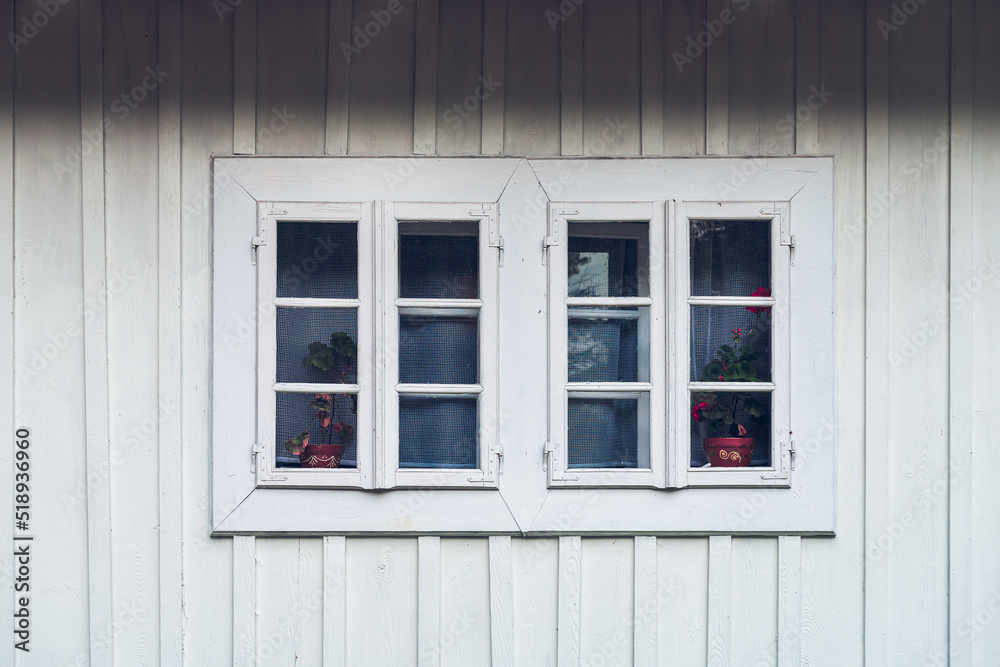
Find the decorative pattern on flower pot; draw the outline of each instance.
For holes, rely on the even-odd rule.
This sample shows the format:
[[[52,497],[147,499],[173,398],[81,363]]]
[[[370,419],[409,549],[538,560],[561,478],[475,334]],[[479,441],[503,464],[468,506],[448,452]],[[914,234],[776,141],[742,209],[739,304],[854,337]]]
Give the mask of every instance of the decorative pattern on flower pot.
[[[750,465],[754,447],[754,439],[743,437],[717,437],[713,438],[704,438],[703,445],[711,467],[745,467]]]
[[[307,445],[299,456],[300,463],[303,468],[339,468],[341,460],[346,449],[346,445]]]

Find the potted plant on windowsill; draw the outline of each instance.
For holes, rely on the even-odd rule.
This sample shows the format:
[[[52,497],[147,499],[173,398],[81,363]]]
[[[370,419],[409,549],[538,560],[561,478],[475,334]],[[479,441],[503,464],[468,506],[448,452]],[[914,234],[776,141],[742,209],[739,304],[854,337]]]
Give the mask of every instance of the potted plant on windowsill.
[[[694,421],[707,423],[709,430],[721,435],[703,438],[703,445],[711,467],[745,467],[750,465],[755,443],[753,437],[747,437],[748,431],[741,421],[747,419],[753,422],[760,422],[768,411],[750,392],[695,392],[693,396],[692,417]],[[721,345],[704,369],[699,382],[767,382],[769,377],[759,377],[752,362],[760,358],[753,341],[767,336],[770,306],[747,306],[746,310],[756,314],[748,333],[739,328],[731,330],[732,344]],[[758,288],[750,296],[759,297],[770,297],[770,289]]]
[[[354,427],[344,420],[345,401],[349,403],[350,414],[357,414],[357,394],[342,394],[316,393],[309,407],[316,411],[302,432],[285,440],[283,444],[290,453],[299,457],[301,466],[305,468],[338,468],[347,446],[354,436]],[[309,355],[302,360],[305,368],[315,368],[328,373],[335,382],[344,383],[349,370],[357,361],[357,347],[354,341],[347,333],[340,331],[331,335],[329,344],[319,341],[308,344]],[[319,429],[319,442],[310,444],[311,430],[315,422]],[[334,442],[335,433],[338,441]]]

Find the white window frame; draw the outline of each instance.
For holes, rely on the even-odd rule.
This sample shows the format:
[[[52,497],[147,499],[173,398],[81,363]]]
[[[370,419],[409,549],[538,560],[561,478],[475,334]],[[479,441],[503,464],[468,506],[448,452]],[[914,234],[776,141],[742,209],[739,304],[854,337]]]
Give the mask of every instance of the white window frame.
[[[835,335],[833,161],[830,157],[741,158],[486,158],[234,157],[214,159],[212,299],[212,530],[215,535],[428,534],[606,535],[833,534],[836,526]],[[403,202],[397,205],[458,205],[460,219],[476,218],[468,201],[495,207],[496,218],[480,241],[498,261],[496,326],[480,328],[497,336],[498,353],[480,367],[496,369],[496,421],[481,407],[481,417],[494,430],[481,481],[465,470],[454,485],[424,486],[378,467],[379,450],[390,442],[384,423],[374,423],[371,483],[363,471],[346,472],[337,489],[266,477],[311,471],[277,469],[258,476],[257,459],[275,460],[259,439],[258,386],[261,327],[273,326],[273,313],[258,301],[257,258],[270,250],[250,240],[267,241],[267,216],[301,206],[293,215],[330,219],[331,210],[347,217],[371,214],[373,281],[384,281],[386,211],[379,202]],[[687,275],[676,258],[677,245],[687,248],[683,215],[709,216],[697,208],[709,203],[743,214],[760,213],[762,202],[787,207],[776,227],[788,253],[788,439],[778,442],[775,470],[709,471],[689,469],[688,349],[676,329],[687,332],[688,287],[674,277],[664,282],[666,357],[674,360],[664,400],[665,455],[662,476],[636,482],[629,473],[613,484],[550,485],[553,434],[547,406],[554,390],[545,364],[555,312],[548,308],[548,262],[559,240],[548,228],[550,209],[567,216],[622,217],[598,211],[619,204],[659,207],[667,231],[665,273]],[[382,299],[371,302],[374,342],[398,304]],[[396,396],[395,385],[377,377],[373,388]],[[375,419],[386,419],[377,406],[386,399],[373,394]],[[370,386],[359,367],[359,396]],[[376,369],[387,369],[385,360],[374,360]],[[776,316],[782,302],[775,292]]]

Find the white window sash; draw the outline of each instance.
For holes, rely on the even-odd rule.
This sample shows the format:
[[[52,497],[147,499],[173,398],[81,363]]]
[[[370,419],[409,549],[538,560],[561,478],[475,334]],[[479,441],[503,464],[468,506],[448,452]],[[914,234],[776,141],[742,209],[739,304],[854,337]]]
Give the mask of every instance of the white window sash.
[[[258,206],[258,235],[263,244],[257,247],[257,298],[259,317],[257,356],[258,373],[257,392],[257,443],[261,455],[257,457],[256,486],[370,488],[374,486],[373,437],[375,415],[373,378],[374,334],[372,305],[374,233],[371,204],[260,202]],[[355,221],[358,225],[358,299],[277,298],[277,226],[282,220],[326,222],[333,224]],[[285,383],[276,383],[277,313],[278,307],[355,309],[357,313],[358,383],[354,385]],[[275,438],[277,390],[301,393],[354,393],[358,395],[356,439],[357,468],[276,468],[276,449],[283,446]]]
[[[497,426],[499,422],[498,285],[499,251],[491,246],[498,245],[498,208],[496,203],[408,203],[386,202],[382,205],[381,268],[379,272],[381,301],[379,329],[380,367],[384,375],[380,383],[379,415],[380,433],[377,439],[377,462],[378,484],[380,488],[431,487],[436,488],[498,488],[501,451]],[[399,222],[423,223],[420,228],[408,229],[407,233],[439,234],[449,229],[440,222],[465,221],[478,223],[479,255],[479,299],[403,299],[398,296],[398,252]],[[399,318],[401,313],[419,313],[425,312],[460,311],[478,315],[479,383],[472,385],[405,385],[399,383]],[[403,395],[440,396],[446,395],[476,397],[477,403],[479,468],[399,468],[399,397]]]
[[[665,202],[598,203],[553,203],[549,206],[547,246],[549,279],[549,434],[545,453],[549,487],[628,487],[663,488],[666,483],[666,379],[663,343],[666,338],[666,284],[667,260]],[[644,310],[639,331],[639,363],[648,369],[648,381],[632,383],[568,383],[568,310],[569,306],[609,306],[648,306],[648,322]],[[648,228],[648,235],[641,239],[639,253],[649,259],[649,297],[567,298],[569,222],[594,222],[586,236],[616,238]],[[638,418],[639,440],[648,442],[648,451],[640,451],[639,468],[570,468],[568,464],[568,432],[567,403],[570,397],[617,398],[648,396],[648,408],[640,400]],[[647,223],[640,227],[632,222]]]
[[[676,487],[790,487],[790,312],[790,248],[781,242],[787,239],[790,222],[788,202],[678,202],[673,237],[678,250],[673,275],[673,322],[676,328],[673,340],[677,346],[670,355],[674,363],[672,375],[677,397],[673,404],[674,442],[672,465],[672,485]],[[711,468],[690,466],[691,419],[690,389],[704,390],[702,383],[690,383],[690,309],[691,305],[731,305],[738,306],[771,305],[772,383],[722,383],[711,389],[718,391],[749,389],[768,391],[771,395],[771,467]],[[751,220],[769,221],[771,238],[771,298],[690,297],[690,219]]]

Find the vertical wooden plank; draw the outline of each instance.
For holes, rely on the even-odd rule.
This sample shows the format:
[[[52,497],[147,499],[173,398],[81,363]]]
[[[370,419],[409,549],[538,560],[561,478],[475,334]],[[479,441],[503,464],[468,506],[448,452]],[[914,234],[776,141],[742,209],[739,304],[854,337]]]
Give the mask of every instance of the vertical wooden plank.
[[[513,566],[510,536],[490,536],[489,541],[490,581],[490,616],[492,661],[493,665],[515,665],[514,644],[513,584]]]
[[[814,95],[814,88],[821,88],[826,82],[819,79],[819,0],[795,0],[796,33],[795,38],[795,84],[796,100],[795,121],[793,122],[796,154],[815,154],[819,152],[818,130],[819,122],[818,110],[813,110],[810,106],[810,97]],[[813,98],[813,106],[823,103]],[[781,128],[783,133],[787,125],[783,124]]]
[[[411,153],[413,146],[415,4],[407,2],[391,4],[400,12],[394,15],[388,11],[389,0],[354,0],[353,22],[355,35],[359,29],[372,35],[351,59],[349,145],[349,153],[359,155],[405,155]],[[376,17],[382,17],[387,24],[383,28]]]
[[[857,343],[865,339],[865,225],[865,121],[866,76],[865,47],[867,18],[865,0],[848,0],[835,6],[820,3],[819,83],[836,92],[817,114],[820,153],[836,155],[835,205],[836,227],[836,354],[838,378],[836,394],[837,504],[837,539],[809,538],[801,539],[802,601],[799,639],[803,664],[816,664],[835,654],[842,664],[863,664],[864,656],[865,499],[859,491],[865,485],[865,379],[866,347]],[[833,440],[796,432],[796,447],[802,452],[834,445]]]
[[[561,117],[560,100],[560,27],[564,22],[559,0],[507,0],[506,50],[503,151],[507,155],[559,155],[561,143],[560,134]],[[580,8],[573,4],[574,14],[580,14]],[[487,4],[487,26],[491,16]]]
[[[482,111],[481,150],[484,155],[499,155],[504,152],[505,140],[505,88],[506,78],[507,0],[485,0],[483,12],[483,77],[490,81],[499,82],[499,87],[487,98],[483,100]]]
[[[347,618],[347,664],[381,667],[415,663],[418,654],[417,624],[413,622],[418,613],[418,540],[410,538],[358,538],[347,541],[348,570],[352,574],[347,580],[347,607],[350,611]]]
[[[950,216],[950,283],[952,289],[968,280],[968,271],[977,264],[975,225],[976,182],[974,164],[974,110],[977,36],[974,0],[953,0],[951,33]],[[974,575],[974,537],[977,533],[973,474],[951,475],[949,491],[949,664],[970,667],[975,663],[973,645],[961,632],[964,622],[975,615],[973,579]],[[949,301],[949,459],[952,470],[969,471],[973,469],[975,442],[973,430],[975,397],[969,401],[968,389],[976,386],[975,361],[977,331],[973,308],[953,298]]]
[[[754,3],[731,2],[734,20],[723,34],[729,36],[730,55],[728,112],[729,122],[728,152],[732,155],[757,155],[790,154],[794,152],[794,132],[788,126],[787,115],[795,113],[795,41],[794,0],[768,0]],[[714,42],[707,50],[710,59],[717,46]],[[716,17],[710,13],[710,20]]]
[[[320,538],[287,539],[283,537],[255,540],[257,594],[255,611],[257,628],[256,655],[258,667],[274,667],[292,664],[319,665],[322,661],[324,581],[323,544]]]
[[[14,196],[14,137],[13,133],[14,89],[14,63],[15,53],[13,49],[0,49],[0,379],[0,433],[12,434],[0,440],[0,469],[13,470],[15,450],[14,442],[15,430],[21,427],[15,420],[14,309],[14,220],[13,216]],[[2,549],[0,556],[0,609],[14,609],[14,588],[10,579],[14,571],[12,550]],[[0,496],[0,535],[14,535],[14,494],[7,493]],[[0,628],[0,661],[13,665],[14,643],[13,624],[3,623]],[[14,28],[14,7],[12,2],[0,8],[0,34],[10,34]]]
[[[102,5],[100,0],[89,0],[80,3],[80,81],[81,129],[88,134],[91,150],[81,158],[83,217],[84,303],[98,305],[93,317],[84,320],[85,379],[87,447],[87,473],[101,482],[87,486],[87,501],[90,635],[97,640],[91,650],[92,662],[109,666],[113,661],[113,646],[104,630],[113,623],[110,458],[111,446],[109,424],[106,255],[103,80],[103,46]]]
[[[657,659],[658,600],[657,539],[653,536],[635,536],[634,541],[634,612],[633,662],[636,667],[656,667],[659,663]]]
[[[801,581],[802,577],[801,562],[801,538],[797,536],[778,536],[778,630],[777,663],[778,667],[796,667],[801,665]]]
[[[731,664],[732,646],[732,634],[731,619],[733,598],[732,593],[732,536],[711,536],[709,541],[708,600],[707,655],[707,664],[711,667],[727,667]]]
[[[491,664],[491,592],[490,547],[488,539],[480,537],[442,539],[441,543],[440,616],[439,650],[441,667],[460,667]]]
[[[633,661],[634,560],[634,541],[630,538],[588,538],[582,541],[581,557],[580,634],[580,652],[581,665],[603,658],[608,665],[632,665]]]
[[[640,12],[641,44],[641,81],[642,155],[654,156],[663,154],[664,142],[664,116],[663,112],[664,74],[663,46],[664,42],[663,5],[662,0],[642,0]]]
[[[234,58],[232,14],[219,15],[213,5],[199,0],[183,0],[181,13],[183,42],[181,82],[182,127],[181,138],[181,222],[182,265],[181,272],[182,420],[182,449],[184,597],[184,657],[191,664],[224,665],[233,663],[233,539],[210,539],[210,468],[205,444],[211,442],[210,414],[211,342],[204,325],[212,316],[211,155],[231,152],[233,132],[232,106]]]
[[[255,538],[251,536],[235,536],[233,540],[233,626],[232,643],[234,667],[256,667],[257,648],[256,644],[257,634],[256,616],[257,612]]]
[[[658,631],[657,652],[661,665],[707,665],[707,651],[709,559],[709,538],[663,538],[658,540],[657,549],[658,573],[657,596],[658,608],[657,619]]]
[[[559,541],[554,538],[513,538],[511,542],[513,575],[512,590],[513,618],[517,619],[514,629],[514,665],[532,664],[551,665],[556,664],[558,635]]]
[[[417,0],[417,6],[415,46],[414,99],[414,118],[413,155],[434,155],[436,151],[437,106],[438,28],[439,11],[438,0]]]
[[[183,591],[181,439],[180,403],[182,395],[181,360],[181,316],[180,303],[181,281],[181,97],[181,16],[179,0],[159,0],[159,63],[162,69],[175,75],[162,80],[158,90],[158,261],[158,405],[177,406],[160,420],[158,449],[159,527],[160,665],[181,665],[183,660]]]
[[[504,29],[504,16],[490,18],[497,24],[487,27],[484,21],[484,0],[441,0],[439,8],[437,98],[436,148],[439,155],[473,155],[482,153],[484,107],[492,103],[494,96],[503,94],[503,37],[490,45],[495,51],[499,46],[499,54],[491,54],[489,63],[484,48],[484,38],[486,30]],[[502,106],[499,116],[494,119],[495,147],[497,154],[502,150]],[[499,74],[491,69],[500,63]]]
[[[326,155],[345,155],[347,151],[349,116],[350,64],[353,57],[352,13],[353,3],[342,0],[330,0],[329,9],[327,88],[325,139]]]
[[[580,536],[559,537],[558,608],[558,634],[557,663],[559,667],[577,667],[581,660],[581,637],[582,545]]]
[[[237,155],[253,155],[256,151],[256,86],[257,68],[256,63],[257,41],[257,0],[244,0],[235,6],[234,15],[234,81],[233,104],[233,153]]]
[[[732,539],[731,546],[732,569],[731,582],[732,602],[730,620],[730,642],[728,652],[729,664],[736,665],[773,664],[777,659],[779,577],[778,572],[779,554],[777,540],[773,538],[740,537]]]
[[[258,23],[267,28],[257,32],[257,90],[256,153],[262,155],[322,155],[325,151],[327,112],[327,66],[329,58],[328,38],[330,21],[328,0],[299,0],[291,12],[288,4],[275,0],[258,0]],[[383,40],[374,40],[370,49],[376,48],[375,42]]]
[[[672,0],[664,4],[664,91],[663,95],[664,117],[664,154],[669,155],[691,155],[704,154],[706,150],[706,76],[707,60],[704,53],[691,46],[691,41],[704,27],[706,0]]]
[[[888,0],[868,0],[866,26],[867,32],[866,215],[866,337],[865,395],[866,400],[865,443],[887,443],[888,439],[889,315],[889,225],[887,219],[868,221],[868,212],[883,205],[877,198],[878,194],[889,192],[889,47],[876,25],[889,19]],[[881,533],[889,523],[889,489],[888,446],[866,446],[865,457],[865,664],[889,664],[887,637],[888,609],[888,558],[876,544]]]
[[[418,538],[418,562],[417,603],[418,607],[417,626],[417,667],[439,667],[441,663],[441,581],[442,577],[440,536],[423,536]]]
[[[585,155],[626,156],[637,156],[641,154],[641,94],[640,20],[639,0],[627,0],[614,3],[585,3],[581,8],[584,16],[583,71],[583,147]]]
[[[159,476],[159,427],[161,419],[177,412],[179,406],[158,403],[159,226],[156,217],[159,205],[156,157],[159,139],[158,88],[172,73],[157,64],[157,4],[139,4],[117,0],[104,0],[102,9],[104,108],[109,109],[105,119],[103,200],[105,212],[106,266],[119,268],[132,279],[122,288],[109,276],[107,317],[109,426],[111,437],[111,529],[113,609],[133,609],[136,619],[114,634],[114,660],[129,664],[145,664],[157,661],[159,652],[158,575],[160,497],[157,487]],[[133,39],[148,29],[153,39]]]
[[[583,136],[584,132],[584,11],[575,11],[562,19],[560,26],[560,46],[561,50],[560,69],[561,113],[560,134],[562,155],[577,156],[584,154]]]
[[[323,540],[323,568],[324,572],[323,585],[323,667],[346,667],[346,652],[345,647],[348,640],[346,633],[346,539],[342,536],[325,536]]]
[[[729,116],[730,60],[729,47],[731,30],[722,30],[702,56],[706,61],[707,78],[705,100],[706,118],[705,122],[706,146],[706,153],[710,155],[724,155],[729,153]],[[707,0],[707,16],[714,18],[721,16],[724,11],[732,12],[731,0]]]

